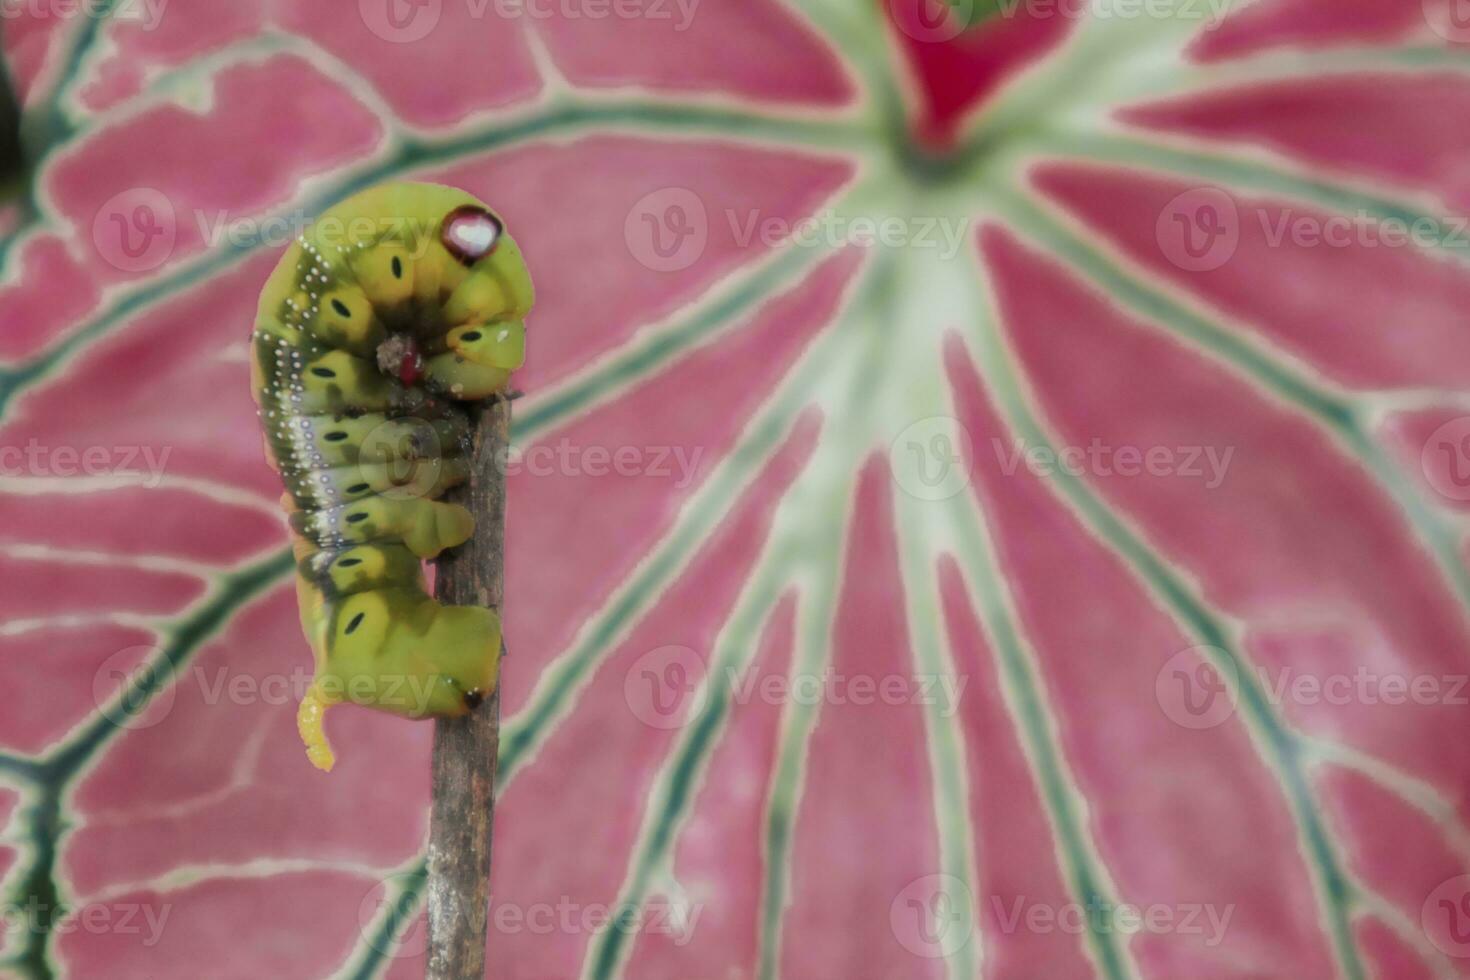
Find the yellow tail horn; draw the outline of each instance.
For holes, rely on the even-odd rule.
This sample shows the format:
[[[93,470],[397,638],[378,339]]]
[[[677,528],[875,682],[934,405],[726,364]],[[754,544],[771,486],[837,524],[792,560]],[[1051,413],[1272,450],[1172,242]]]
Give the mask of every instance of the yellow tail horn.
[[[315,682],[307,692],[299,707],[297,719],[298,731],[307,751],[308,758],[315,767],[329,773],[335,765],[335,756],[324,730],[324,716],[328,708],[337,702],[327,696]]]

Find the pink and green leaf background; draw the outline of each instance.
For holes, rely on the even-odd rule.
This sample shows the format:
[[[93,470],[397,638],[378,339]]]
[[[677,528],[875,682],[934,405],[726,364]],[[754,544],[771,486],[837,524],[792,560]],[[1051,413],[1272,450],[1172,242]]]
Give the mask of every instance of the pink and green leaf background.
[[[341,197],[385,179],[429,179],[466,187],[505,214],[538,280],[509,481],[504,720],[489,959],[493,978],[1419,978],[1470,974],[1470,574],[1464,560],[1470,453],[1470,14],[1463,0],[1157,0],[1141,3],[734,0],[477,4],[461,0],[177,3],[17,4],[0,26],[33,172],[4,208],[0,252],[0,684],[0,975],[90,978],[421,977],[431,726],[344,708],[329,717],[342,762],[329,778],[310,768],[292,721],[309,654],[296,622],[287,538],[249,393],[247,342],[259,287],[291,235]]]

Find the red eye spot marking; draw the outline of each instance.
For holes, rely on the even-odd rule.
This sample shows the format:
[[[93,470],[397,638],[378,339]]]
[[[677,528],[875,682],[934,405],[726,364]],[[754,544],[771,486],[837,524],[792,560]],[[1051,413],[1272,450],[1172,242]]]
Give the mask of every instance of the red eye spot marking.
[[[399,380],[406,386],[413,386],[422,375],[424,362],[417,343],[412,337],[404,336],[401,339],[401,358],[398,362],[397,373]]]
[[[401,382],[406,386],[413,386],[422,374],[423,362],[420,354],[415,350],[410,352],[405,356],[400,365],[399,376]]]
[[[450,212],[446,217],[441,227],[441,240],[447,250],[462,264],[469,265],[483,258],[494,250],[503,232],[503,226],[498,218],[485,209],[471,205],[464,205]]]

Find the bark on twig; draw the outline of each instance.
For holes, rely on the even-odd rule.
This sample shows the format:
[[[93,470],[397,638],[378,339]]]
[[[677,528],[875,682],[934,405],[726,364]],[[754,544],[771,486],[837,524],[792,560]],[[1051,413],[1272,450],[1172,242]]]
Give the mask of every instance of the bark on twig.
[[[499,741],[499,685],[496,692],[467,717],[437,721],[432,766],[432,807],[428,861],[429,958],[426,976],[431,980],[465,980],[484,977],[495,784]],[[441,556],[437,564],[436,597],[447,603],[483,605],[499,610],[503,602],[505,478],[511,402],[503,398],[491,400],[476,422],[471,482],[447,497],[465,504],[476,517],[476,533],[468,543]]]

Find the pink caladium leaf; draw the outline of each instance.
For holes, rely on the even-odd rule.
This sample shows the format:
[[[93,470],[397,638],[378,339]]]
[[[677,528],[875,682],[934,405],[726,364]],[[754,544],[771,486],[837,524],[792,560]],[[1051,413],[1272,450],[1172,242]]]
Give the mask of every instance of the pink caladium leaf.
[[[0,239],[0,676],[11,694],[0,720],[0,972],[28,977],[419,977],[430,728],[361,711],[331,719],[342,762],[329,780],[309,767],[291,721],[311,663],[297,624],[289,552],[248,391],[247,338],[258,291],[282,246],[330,203],[383,179],[429,179],[460,185],[501,209],[538,281],[510,481],[504,735],[490,927],[494,977],[1432,977],[1470,974],[1470,591],[1462,518],[1470,495],[1470,234],[1466,228],[1470,26],[1456,0],[1093,0],[757,0],[178,4],[122,0],[98,5],[30,4],[0,26],[33,174]]]

